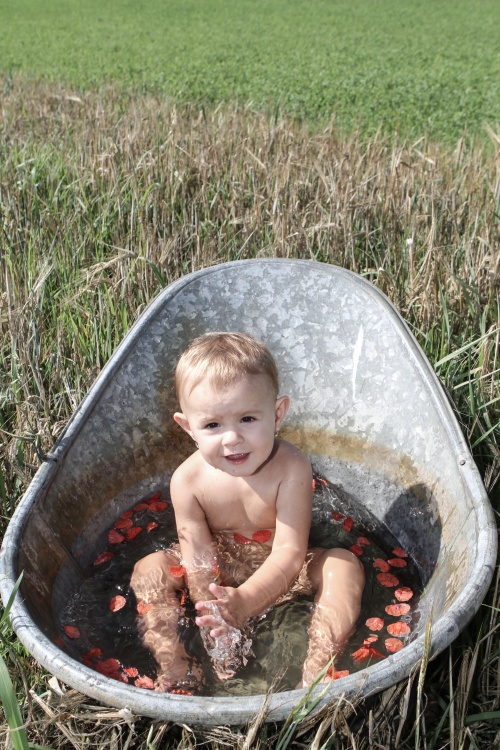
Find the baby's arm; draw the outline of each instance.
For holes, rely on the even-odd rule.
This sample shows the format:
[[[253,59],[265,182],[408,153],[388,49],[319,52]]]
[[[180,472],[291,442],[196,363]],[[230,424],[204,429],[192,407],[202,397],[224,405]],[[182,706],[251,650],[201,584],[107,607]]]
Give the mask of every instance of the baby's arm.
[[[175,511],[177,528],[183,563],[186,571],[190,595],[193,602],[203,601],[203,608],[211,612],[211,623],[204,624],[197,621],[205,648],[211,657],[214,668],[220,679],[224,680],[234,675],[236,669],[246,662],[246,658],[250,645],[239,631],[225,621],[209,587],[218,576],[218,567],[217,552],[203,509],[190,487],[195,486],[194,477],[190,475],[183,464],[173,475],[171,483],[171,496]],[[212,637],[211,628],[215,622],[218,626],[216,635]]]
[[[184,463],[176,471],[172,477],[170,487],[172,503],[174,507],[177,529],[183,564],[186,570],[191,599],[195,602],[202,598],[212,598],[209,591],[209,585],[217,578],[217,560],[216,551],[211,532],[206,519],[205,513],[192,490],[195,485],[195,477],[191,474],[188,462]]]
[[[312,493],[312,477],[310,465],[304,455],[292,448],[287,456],[285,477],[280,483],[276,504],[276,530],[271,553],[259,569],[245,582],[237,588],[220,586],[214,583],[209,586],[210,592],[216,599],[219,611],[226,623],[240,629],[248,619],[262,613],[287,591],[301,569],[307,551],[311,517]],[[212,614],[207,614],[197,618],[197,624],[212,627],[210,633],[214,638],[223,633],[223,629]],[[199,601],[195,607],[199,610],[203,610],[205,602]]]

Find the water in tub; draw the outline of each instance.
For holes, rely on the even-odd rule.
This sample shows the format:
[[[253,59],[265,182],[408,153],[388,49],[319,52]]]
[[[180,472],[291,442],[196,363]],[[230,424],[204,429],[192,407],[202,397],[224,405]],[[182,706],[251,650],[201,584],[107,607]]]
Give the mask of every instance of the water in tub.
[[[105,545],[97,549],[87,578],[73,593],[64,609],[56,613],[61,635],[60,645],[76,658],[102,674],[138,687],[153,689],[158,667],[151,654],[141,643],[138,630],[143,604],[136,599],[128,584],[134,562],[150,553],[168,547],[175,539],[171,532],[175,528],[167,487],[145,497],[137,497],[134,505],[119,516],[107,533]],[[313,484],[314,492],[313,526],[311,545],[328,547],[341,546],[349,549],[360,558],[365,568],[366,582],[361,613],[356,631],[329,672],[329,676],[337,679],[381,660],[408,644],[418,617],[417,605],[422,586],[416,564],[387,529],[379,524],[351,497],[348,507],[338,489],[316,473]],[[180,577],[178,631],[187,651],[201,663],[204,677],[195,693],[199,695],[248,695],[265,693],[272,684],[276,691],[294,689],[300,681],[307,647],[307,630],[313,600],[302,597],[275,607],[256,623],[245,645],[248,651],[248,662],[231,678],[222,682],[218,680],[207,657],[194,621],[194,609]]]

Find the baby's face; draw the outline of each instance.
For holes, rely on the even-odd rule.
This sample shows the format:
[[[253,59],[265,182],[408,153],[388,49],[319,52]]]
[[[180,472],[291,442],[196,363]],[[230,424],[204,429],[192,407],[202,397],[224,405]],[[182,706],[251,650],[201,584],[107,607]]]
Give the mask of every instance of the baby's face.
[[[215,389],[209,380],[201,381],[183,401],[183,415],[176,415],[176,420],[194,439],[204,460],[213,467],[237,477],[251,476],[268,460],[274,447],[275,433],[284,418],[289,402],[287,396],[276,399],[267,379],[264,375],[247,375],[224,389]]]

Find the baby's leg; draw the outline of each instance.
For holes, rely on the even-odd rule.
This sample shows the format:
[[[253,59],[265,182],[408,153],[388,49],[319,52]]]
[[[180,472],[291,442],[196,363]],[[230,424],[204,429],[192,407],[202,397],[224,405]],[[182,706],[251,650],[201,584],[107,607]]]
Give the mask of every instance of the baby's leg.
[[[179,560],[175,555],[166,551],[160,551],[151,554],[140,560],[135,564],[130,583],[137,600],[139,630],[144,644],[152,653],[159,665],[157,681],[157,691],[167,691],[174,689],[188,689],[201,679],[201,673],[188,656],[178,634],[179,617],[183,614],[175,591],[184,586],[184,579],[172,575],[171,566],[179,567]]]
[[[309,686],[332,657],[339,653],[352,633],[361,608],[361,601],[365,580],[364,570],[358,558],[348,550],[338,548],[323,550],[318,549],[309,567],[309,577],[316,591],[314,608],[309,628],[309,646],[303,669],[303,687]]]

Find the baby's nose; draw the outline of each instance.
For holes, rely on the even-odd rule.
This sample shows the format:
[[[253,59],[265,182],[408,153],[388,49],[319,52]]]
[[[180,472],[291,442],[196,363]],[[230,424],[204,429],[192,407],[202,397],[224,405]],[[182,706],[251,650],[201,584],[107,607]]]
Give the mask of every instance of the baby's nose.
[[[227,430],[224,434],[223,439],[223,444],[229,446],[237,444],[241,441],[241,437],[239,433],[236,429]]]

